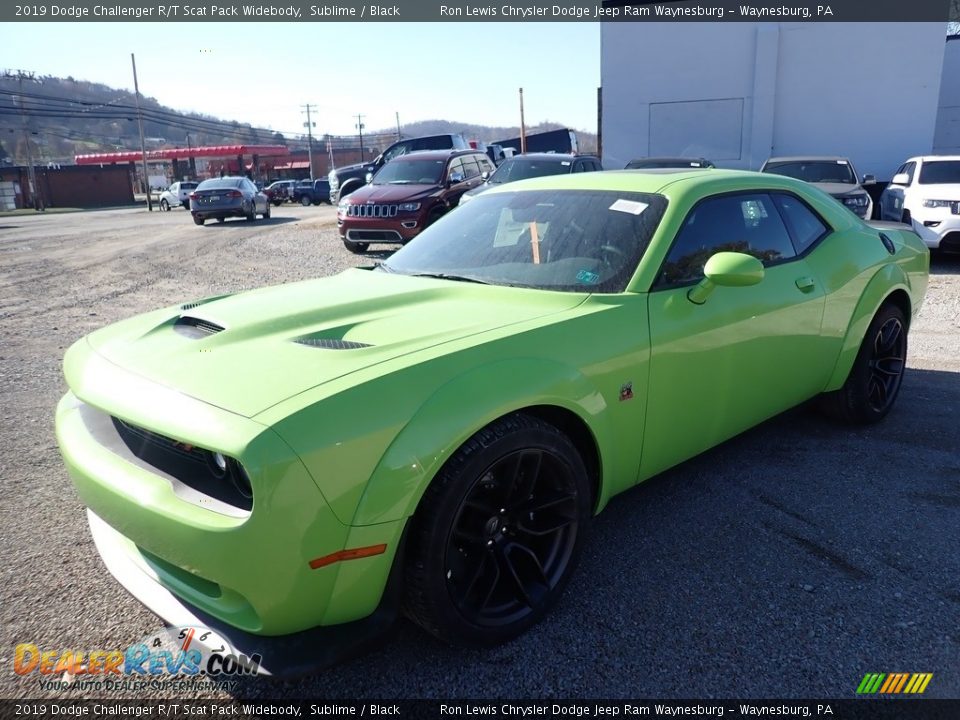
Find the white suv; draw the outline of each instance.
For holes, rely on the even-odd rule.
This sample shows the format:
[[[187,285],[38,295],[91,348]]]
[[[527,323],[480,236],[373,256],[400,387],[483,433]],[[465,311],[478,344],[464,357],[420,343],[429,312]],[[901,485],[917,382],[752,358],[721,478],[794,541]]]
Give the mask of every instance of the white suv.
[[[880,199],[881,219],[909,223],[931,249],[960,251],[960,156],[923,156],[908,159],[897,171],[890,184],[883,192]]]
[[[173,183],[170,187],[161,194],[159,203],[161,210],[168,211],[173,207],[182,205],[189,210],[189,194],[198,187],[198,182],[192,181],[182,181]]]

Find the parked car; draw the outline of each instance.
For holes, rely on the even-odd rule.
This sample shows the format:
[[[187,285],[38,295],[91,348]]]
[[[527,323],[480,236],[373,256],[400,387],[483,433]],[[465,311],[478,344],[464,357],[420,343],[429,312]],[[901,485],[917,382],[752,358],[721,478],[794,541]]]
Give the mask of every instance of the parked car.
[[[878,423],[892,410],[901,388],[909,329],[922,304],[928,281],[929,250],[908,228],[872,227],[810,185],[782,176],[698,169],[674,174],[623,172],[554,176],[499,186],[439,220],[377,268],[353,268],[338,275],[180,304],[106,327],[73,344],[63,360],[68,391],[56,411],[56,439],[89,521],[95,547],[114,578],[172,627],[202,624],[211,633],[190,635],[198,650],[221,641],[238,653],[261,654],[260,671],[281,675],[340,658],[389,625],[400,609],[428,632],[448,642],[484,647],[507,641],[537,624],[560,599],[582,553],[591,519],[619,493],[798,404],[819,397],[835,416],[854,424]],[[387,164],[399,179],[425,158],[414,155]],[[843,472],[847,458],[826,456],[821,473]],[[87,586],[73,591],[114,598],[113,588]]]
[[[459,151],[441,150],[409,153],[394,158],[378,172],[371,183],[355,191],[340,201],[337,212],[337,222],[340,235],[347,249],[356,253],[365,252],[370,243],[406,243],[458,203],[462,194],[483,182],[481,168],[490,168],[491,162],[485,154],[476,150]]]
[[[955,252],[960,251],[960,156],[922,156],[909,159],[898,169],[891,182],[882,194],[879,202],[881,219],[906,223],[912,226],[929,248]]]
[[[159,205],[161,210],[168,211],[173,207],[182,206],[188,210],[190,206],[190,193],[197,188],[199,182],[189,181],[180,181],[172,184],[160,195]]]
[[[870,174],[864,175],[861,180],[849,158],[834,156],[811,156],[807,157],[773,157],[768,159],[761,168],[760,172],[778,174],[800,179],[812,184],[835,198],[861,218],[868,219],[872,217],[873,203],[869,194],[862,186],[875,184],[875,177]]]
[[[714,163],[704,158],[664,157],[647,157],[634,159],[628,162],[624,169],[659,169],[682,168],[715,168]]]
[[[520,154],[523,149],[528,153],[547,153],[551,152],[567,154],[576,154],[579,150],[578,139],[575,131],[568,128],[562,128],[535,133],[527,133],[524,138],[516,137],[497,141],[493,144],[499,145],[503,149],[511,149],[516,154]]]
[[[278,206],[291,199],[291,191],[298,181],[292,180],[279,180],[272,183],[262,190],[266,194],[269,200],[273,205]]]
[[[196,225],[203,225],[205,220],[214,218],[222,222],[228,217],[244,217],[249,221],[255,220],[258,213],[265,218],[270,218],[270,204],[265,194],[257,189],[253,182],[247,178],[238,176],[228,176],[205,180],[190,194],[191,212]]]
[[[328,175],[330,186],[330,203],[337,203],[344,197],[368,183],[374,174],[389,161],[402,155],[423,150],[471,149],[467,141],[458,132],[399,140],[391,145],[371,162],[345,166],[331,170]]]
[[[331,204],[330,193],[330,186],[328,178],[323,178],[312,181],[306,180],[298,182],[291,191],[291,201],[299,203],[305,206],[314,205],[318,205],[322,203]]]
[[[484,175],[485,182],[463,194],[458,203],[464,204],[480,193],[498,185],[518,180],[544,176],[603,170],[598,157],[566,154],[544,153],[532,153],[513,157],[503,161],[492,174]]]

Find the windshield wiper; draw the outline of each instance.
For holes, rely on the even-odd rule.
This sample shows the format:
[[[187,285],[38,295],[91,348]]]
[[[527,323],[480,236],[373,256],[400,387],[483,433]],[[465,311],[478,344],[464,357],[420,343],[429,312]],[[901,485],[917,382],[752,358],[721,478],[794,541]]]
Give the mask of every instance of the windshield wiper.
[[[482,284],[489,285],[490,283],[476,278],[454,274],[442,273],[414,273],[410,276],[419,277],[433,278]]]

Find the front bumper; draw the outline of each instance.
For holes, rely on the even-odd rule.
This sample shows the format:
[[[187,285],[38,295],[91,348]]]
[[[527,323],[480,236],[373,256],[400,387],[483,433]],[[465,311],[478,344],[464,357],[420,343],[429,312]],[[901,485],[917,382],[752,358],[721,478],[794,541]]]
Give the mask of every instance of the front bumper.
[[[960,214],[953,214],[950,208],[918,208],[911,216],[913,229],[930,249],[938,249],[960,251]]]
[[[65,362],[67,379],[72,389],[57,407],[56,436],[69,473],[84,504],[111,529],[96,545],[105,558],[105,543],[113,546],[110,554],[125,554],[136,567],[183,603],[237,630],[259,636],[287,635],[323,625],[345,624],[373,613],[380,601],[403,528],[402,521],[353,528],[340,523],[304,465],[274,431],[253,421],[212,406],[146,380],[107,361],[82,340],[69,350]],[[111,416],[180,442],[238,459],[249,474],[253,492],[253,507],[246,511],[226,508],[138,458],[119,438]],[[388,546],[383,554],[312,569],[309,561],[349,548],[383,544]],[[151,607],[151,597],[132,590],[141,601]]]
[[[266,637],[243,631],[186,603],[171,592],[149,568],[130,542],[91,511],[87,513],[92,538],[104,564],[113,577],[135,598],[172,627],[200,627],[215,631],[212,637],[226,640],[233,651],[249,656],[260,655],[258,674],[271,676],[288,677],[314,672],[359,655],[385,635],[397,618],[400,598],[400,570],[393,572],[380,604],[374,612],[361,620],[334,626],[313,628],[302,632],[276,637]],[[216,647],[205,645],[199,632],[193,641],[212,652]]]
[[[392,243],[405,243],[417,236],[423,230],[423,218],[418,214],[412,213],[408,215],[399,215],[391,219],[376,218],[338,217],[338,228],[341,238],[353,242]]]

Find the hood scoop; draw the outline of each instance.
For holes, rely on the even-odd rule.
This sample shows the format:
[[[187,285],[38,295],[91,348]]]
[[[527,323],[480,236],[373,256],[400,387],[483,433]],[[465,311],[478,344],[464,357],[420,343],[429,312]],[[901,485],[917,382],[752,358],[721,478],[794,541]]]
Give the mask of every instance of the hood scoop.
[[[337,350],[350,350],[371,347],[370,344],[363,343],[332,338],[314,337],[303,337],[295,340],[296,343],[320,349]]]
[[[224,330],[224,327],[210,321],[195,317],[189,316],[181,316],[175,322],[173,328],[177,333],[192,339],[201,339],[220,332]]]

